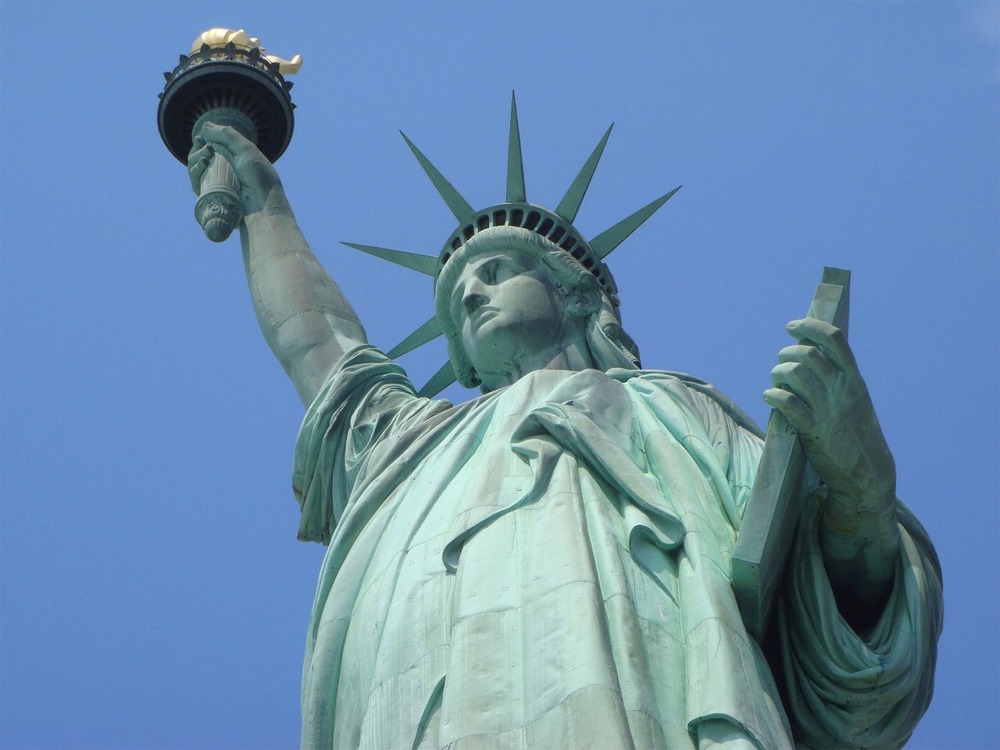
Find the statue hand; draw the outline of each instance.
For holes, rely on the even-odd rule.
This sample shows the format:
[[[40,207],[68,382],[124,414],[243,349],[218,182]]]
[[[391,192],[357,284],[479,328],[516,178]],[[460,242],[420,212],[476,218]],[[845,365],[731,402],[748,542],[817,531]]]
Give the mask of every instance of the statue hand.
[[[765,401],[785,416],[798,435],[810,464],[828,489],[820,531],[820,541],[825,567],[842,613],[859,632],[868,629],[877,618],[893,580],[899,544],[895,494],[895,464],[877,420],[867,388],[842,330],[812,317],[790,323],[787,330],[799,342],[780,351],[778,365],[771,371],[774,387],[764,392]]]
[[[773,388],[765,391],[764,400],[784,415],[798,434],[809,461],[830,492],[826,514],[828,525],[844,536],[850,536],[862,518],[885,514],[895,507],[895,465],[879,424],[867,389],[845,335],[838,328],[812,317],[789,323],[788,331],[799,342],[779,352],[779,363],[772,371]]]
[[[229,126],[222,126],[209,122],[204,125],[200,133],[193,138],[193,145],[188,157],[188,168],[192,187],[196,194],[200,193],[201,177],[209,165],[215,153],[220,154],[230,162],[240,184],[240,192],[245,214],[252,214],[269,205],[287,205],[279,177],[272,164],[253,143]]]

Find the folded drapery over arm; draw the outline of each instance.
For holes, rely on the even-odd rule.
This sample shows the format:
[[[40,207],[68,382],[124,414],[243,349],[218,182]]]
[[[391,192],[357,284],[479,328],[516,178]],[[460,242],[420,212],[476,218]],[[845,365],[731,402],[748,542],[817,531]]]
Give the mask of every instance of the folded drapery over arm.
[[[816,748],[898,748],[906,742],[930,702],[938,641],[944,617],[940,566],[927,533],[904,504],[897,503],[901,542],[893,587],[880,618],[868,634],[855,633],[841,615],[825,571],[819,544],[820,502],[814,497],[803,517],[798,537],[790,558],[786,588],[779,602],[777,629],[786,694],[786,709],[799,745]]]
[[[299,540],[328,543],[345,510],[359,471],[376,440],[406,408],[420,412],[435,408],[434,404],[415,396],[412,385],[401,368],[374,347],[360,346],[343,357],[305,414],[297,440],[293,473],[293,488],[303,512],[298,536]]]

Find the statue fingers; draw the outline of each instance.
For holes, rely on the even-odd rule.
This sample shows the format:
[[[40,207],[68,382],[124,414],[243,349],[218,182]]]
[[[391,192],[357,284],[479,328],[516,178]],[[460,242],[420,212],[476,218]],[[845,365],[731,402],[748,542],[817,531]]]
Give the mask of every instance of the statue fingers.
[[[836,383],[821,378],[806,365],[796,362],[784,362],[778,364],[772,369],[771,378],[774,387],[788,391],[792,393],[815,413],[826,413],[831,399],[831,391],[836,388]]]
[[[193,139],[193,145],[188,157],[187,163],[189,176],[193,190],[198,194],[200,191],[200,183],[202,175],[208,167],[215,153],[214,147],[198,136]]]
[[[806,343],[800,343],[783,348],[778,354],[778,363],[799,363],[806,367],[822,380],[826,380],[837,376],[838,370],[820,348],[812,344]]]
[[[812,431],[816,422],[812,409],[800,398],[795,394],[783,388],[776,387],[765,390],[763,396],[765,402],[784,416],[795,430],[801,433],[808,433]]]
[[[280,183],[277,173],[271,163],[255,145],[232,127],[207,122],[202,127],[201,133],[205,141],[232,166],[244,194],[244,203],[249,214],[253,206],[262,202],[264,194],[273,186]]]
[[[815,318],[806,318],[789,322],[787,329],[788,333],[801,342],[811,343],[819,348],[836,368],[844,372],[850,372],[856,369],[856,362],[846,336],[842,330],[830,324]]]
[[[220,125],[209,121],[204,123],[199,134],[208,142],[212,144],[231,162],[238,156],[250,152],[256,147],[234,128],[227,125]]]

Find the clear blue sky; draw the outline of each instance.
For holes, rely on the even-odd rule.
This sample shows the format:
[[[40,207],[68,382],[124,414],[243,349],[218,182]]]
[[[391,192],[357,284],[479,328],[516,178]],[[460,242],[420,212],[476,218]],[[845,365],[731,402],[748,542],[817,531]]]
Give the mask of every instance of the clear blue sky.
[[[476,207],[502,201],[509,91],[517,90],[529,200],[554,207],[609,122],[617,125],[576,225],[590,237],[679,183],[684,189],[612,256],[627,325],[650,367],[683,370],[714,382],[759,419],[767,419],[760,397],[789,319],[803,315],[824,264],[853,269],[851,337],[897,460],[900,493],[930,530],[944,565],[946,613],[934,702],[910,744],[917,749],[998,747],[998,487],[998,247],[1000,243],[1000,36],[997,3],[572,3],[0,2],[2,207],[2,467],[0,742],[4,748],[283,748],[298,742],[298,688],[306,624],[322,548],[296,542],[297,510],[290,489],[291,451],[303,407],[256,331],[236,240],[212,246],[194,223],[186,173],[159,141],[155,113],[163,76],[201,30],[215,26],[244,27],[277,55],[303,54],[306,63],[295,84],[296,133],[278,167],[314,250],[347,291],[374,342],[389,348],[431,313],[429,282],[343,248],[340,239],[436,254],[454,227],[452,218],[397,134],[402,127]],[[444,360],[441,347],[402,362],[421,383]]]

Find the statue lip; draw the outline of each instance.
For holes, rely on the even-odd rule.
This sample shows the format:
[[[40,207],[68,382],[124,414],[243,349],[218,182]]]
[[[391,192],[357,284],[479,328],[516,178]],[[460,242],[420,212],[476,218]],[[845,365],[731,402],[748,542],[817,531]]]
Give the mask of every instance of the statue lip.
[[[500,312],[498,308],[486,305],[478,308],[469,314],[468,318],[474,330],[476,330],[487,321]]]

